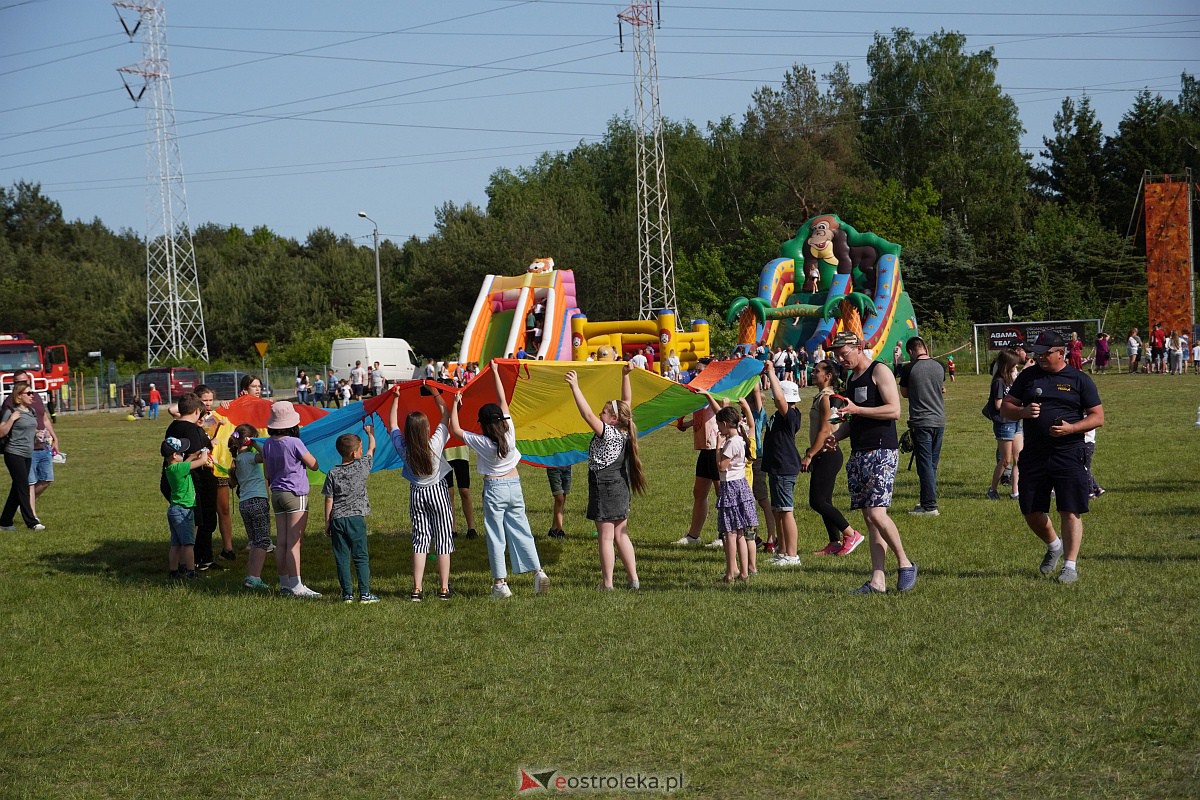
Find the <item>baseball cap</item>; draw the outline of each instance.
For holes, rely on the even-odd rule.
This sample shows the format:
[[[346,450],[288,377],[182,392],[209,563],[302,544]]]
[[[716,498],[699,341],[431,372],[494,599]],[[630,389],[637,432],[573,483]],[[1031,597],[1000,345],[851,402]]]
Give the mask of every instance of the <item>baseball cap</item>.
[[[1033,354],[1040,355],[1044,354],[1053,348],[1061,348],[1067,345],[1061,334],[1053,330],[1045,330],[1040,333],[1034,343],[1028,348]]]
[[[492,403],[488,403],[481,407],[478,414],[478,419],[480,423],[488,423],[501,421],[508,418],[503,413],[499,405]]]
[[[862,341],[858,335],[851,331],[843,330],[836,335],[831,345],[831,348],[837,348],[845,346],[854,347],[861,347]]]
[[[191,444],[187,438],[167,437],[162,443],[160,449],[162,457],[167,458],[175,454],[182,454],[190,448]]]

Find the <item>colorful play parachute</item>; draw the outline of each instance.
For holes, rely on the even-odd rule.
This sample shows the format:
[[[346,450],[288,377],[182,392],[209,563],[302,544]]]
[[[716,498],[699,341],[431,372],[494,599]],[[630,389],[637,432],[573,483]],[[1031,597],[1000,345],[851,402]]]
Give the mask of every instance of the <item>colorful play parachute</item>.
[[[454,389],[429,382],[427,391],[443,391],[447,403],[453,402],[453,394],[463,394],[459,420],[465,429],[478,431],[477,414],[483,404],[497,401],[493,371],[498,373],[511,410],[519,448],[526,463],[542,467],[563,466],[585,461],[592,432],[579,415],[564,376],[571,369],[578,371],[580,388],[594,410],[610,399],[620,398],[622,363],[524,361],[496,359],[467,388]],[[761,362],[748,358],[734,361],[712,363],[687,387],[642,369],[631,373],[634,419],[642,436],[703,407],[707,401],[699,389],[733,401],[750,393],[761,371]],[[440,416],[432,396],[421,393],[425,380],[402,383],[384,394],[333,412],[302,427],[301,438],[325,471],[341,461],[335,446],[337,437],[345,432],[364,436],[363,421],[373,424],[377,440],[374,470],[398,468],[403,465],[389,441],[385,426],[392,402],[398,403],[397,415],[400,426],[409,412],[422,411],[435,425]]]
[[[253,425],[265,437],[272,404],[271,400],[244,395],[226,404],[214,408],[212,415],[204,424],[206,432],[213,441],[214,472],[218,477],[227,478],[232,468],[232,456],[228,448],[228,439],[238,425],[245,424]],[[300,416],[301,425],[305,426],[329,413],[326,409],[305,405],[293,404]]]

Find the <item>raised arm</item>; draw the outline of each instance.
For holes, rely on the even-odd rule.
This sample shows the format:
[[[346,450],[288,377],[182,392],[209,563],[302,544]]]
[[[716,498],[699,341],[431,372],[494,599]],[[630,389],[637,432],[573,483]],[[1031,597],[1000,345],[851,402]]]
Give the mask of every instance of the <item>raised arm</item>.
[[[460,393],[455,396],[453,401],[450,405],[448,421],[448,428],[450,433],[454,436],[460,439],[464,438],[464,432],[459,421],[459,408],[462,402],[463,395]]]
[[[368,439],[368,447],[366,453],[367,456],[373,456],[376,446],[376,442],[373,430],[373,425],[369,424],[364,424],[364,430]]]
[[[771,369],[764,361],[764,371],[768,376],[771,395],[775,403],[777,411],[786,415],[788,405],[784,398],[782,390],[777,376],[774,369]]]
[[[399,397],[397,391],[392,391],[393,396],[389,405],[387,424],[387,428],[389,432],[399,429],[398,418]]]
[[[631,406],[633,401],[630,374],[634,368],[631,363],[626,363],[623,368],[622,381],[622,390],[621,397],[622,401]]]
[[[750,437],[756,437],[756,425],[754,417],[754,413],[750,403],[745,398],[741,398],[738,402],[743,414],[743,420],[747,427]]]
[[[571,370],[563,378],[569,385],[578,411],[583,419],[596,434],[603,433],[603,423],[591,409],[578,385],[578,376],[576,371]],[[628,383],[627,373],[624,379]]]
[[[504,389],[499,371],[494,365],[492,371],[497,397],[497,402],[504,416],[511,416],[504,392]]]
[[[450,410],[442,395],[443,394],[440,388],[434,388],[434,401],[440,413],[440,419],[439,424],[448,425]]]

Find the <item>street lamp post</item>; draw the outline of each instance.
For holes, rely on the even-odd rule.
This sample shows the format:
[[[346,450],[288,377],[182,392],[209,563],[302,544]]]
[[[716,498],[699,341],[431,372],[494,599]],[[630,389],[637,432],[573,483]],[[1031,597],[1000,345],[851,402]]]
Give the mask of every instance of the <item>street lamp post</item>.
[[[358,211],[358,217],[366,219],[373,224],[373,235],[375,266],[376,298],[377,314],[377,336],[383,337],[383,322],[381,280],[379,249],[379,231],[377,223],[367,215],[365,211]]]

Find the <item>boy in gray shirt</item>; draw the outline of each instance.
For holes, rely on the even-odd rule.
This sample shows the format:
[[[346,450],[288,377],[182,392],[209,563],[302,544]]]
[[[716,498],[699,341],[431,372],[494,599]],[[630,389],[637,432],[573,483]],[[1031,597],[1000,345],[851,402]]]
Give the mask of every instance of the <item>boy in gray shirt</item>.
[[[343,602],[352,603],[355,598],[351,581],[350,564],[353,559],[359,590],[359,603],[374,603],[380,600],[370,592],[369,583],[370,574],[368,545],[364,517],[371,512],[365,483],[371,471],[375,446],[373,425],[363,425],[368,438],[368,450],[364,456],[361,438],[353,434],[344,434],[337,438],[336,447],[343,460],[329,471],[322,488],[325,499],[325,533],[330,536]]]

